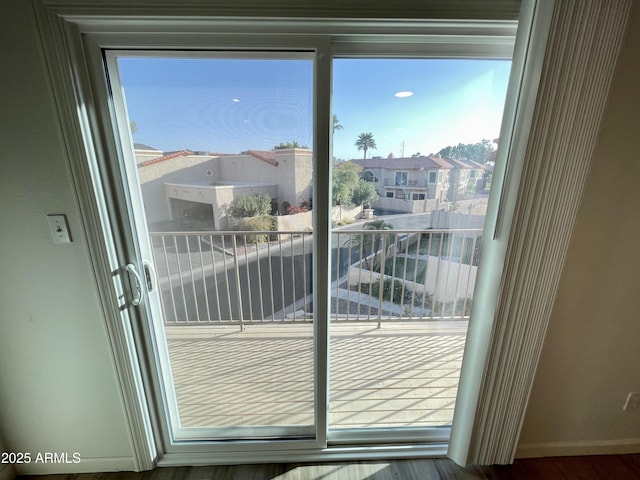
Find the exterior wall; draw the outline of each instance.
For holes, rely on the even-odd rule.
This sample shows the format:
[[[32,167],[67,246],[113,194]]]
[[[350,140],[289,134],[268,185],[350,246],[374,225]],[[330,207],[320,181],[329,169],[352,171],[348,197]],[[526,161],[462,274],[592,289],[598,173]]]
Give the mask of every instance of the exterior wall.
[[[138,168],[138,177],[143,198],[147,223],[151,225],[172,220],[171,205],[166,194],[165,184],[169,183],[180,184],[211,182],[220,176],[219,160],[213,157],[201,156],[186,156],[166,160],[159,163]],[[209,170],[212,175],[206,175]]]
[[[294,204],[299,205],[307,201],[311,206],[313,198],[313,160],[312,151],[296,150],[295,155],[295,169],[294,190],[296,199]]]
[[[426,293],[434,295],[436,301],[448,302],[473,297],[477,267],[450,261],[434,256],[428,256],[427,272],[424,284],[405,280],[403,284],[407,290],[422,294],[426,289]],[[355,286],[361,283],[370,283],[380,280],[380,273],[363,268],[358,264],[349,267],[348,280],[350,286]],[[385,279],[395,278],[385,274]]]
[[[227,212],[229,204],[235,199],[242,195],[268,194],[272,199],[277,197],[278,185],[264,186],[235,186],[223,185],[212,187],[213,197],[213,209],[215,228],[224,230],[230,227],[230,217]]]
[[[347,221],[352,221],[358,218],[362,215],[362,206],[357,206],[353,208],[349,209],[339,205],[332,207],[332,221],[336,223]]]
[[[284,215],[275,217],[277,225],[276,228],[279,231],[310,231],[313,227],[313,212],[310,211],[292,215]]]
[[[278,189],[277,185],[219,185],[215,186],[207,185],[204,186],[176,184],[166,184],[166,198],[170,198],[202,204],[207,204],[212,206],[212,228],[223,230],[230,227],[229,216],[227,212],[229,204],[235,199],[242,195],[268,194],[272,199],[276,197]]]
[[[276,159],[278,166],[272,165],[251,155],[240,155],[220,158],[220,181],[228,181],[251,182],[256,181],[278,185],[278,193],[276,197],[281,210],[283,202],[287,202],[291,205],[299,205],[303,202],[309,202],[312,198],[312,156],[311,151],[304,149],[276,150]]]
[[[417,200],[405,200],[401,199],[380,197],[372,203],[372,208],[393,211],[411,213],[423,213],[431,211],[437,208],[439,203],[438,201],[433,199]]]
[[[436,210],[431,213],[430,220],[430,228],[435,229],[484,229],[485,215],[479,215],[451,212],[443,210]]]

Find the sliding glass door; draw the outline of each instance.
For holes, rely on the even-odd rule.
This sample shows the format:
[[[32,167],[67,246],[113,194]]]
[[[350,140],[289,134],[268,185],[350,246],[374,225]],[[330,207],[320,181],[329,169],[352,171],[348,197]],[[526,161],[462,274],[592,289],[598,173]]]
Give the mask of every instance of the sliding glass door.
[[[204,54],[108,52],[106,56],[117,121],[126,128],[120,129],[125,169],[131,191],[139,241],[151,267],[144,273],[154,285],[150,301],[156,304],[153,327],[160,360],[163,395],[173,435],[176,439],[212,439],[315,438],[315,405],[313,299],[313,151],[313,54],[304,53],[228,53]]]
[[[450,425],[452,420],[468,323],[474,296],[475,282],[511,63],[507,60],[449,59],[338,58],[333,61],[333,200],[331,324],[330,438],[365,440],[373,429],[383,437],[427,438]]]
[[[373,40],[368,54],[344,54],[351,47],[322,37],[305,39],[306,48],[258,48],[122,50],[101,50],[108,88],[107,104],[120,158],[106,169],[126,184],[126,201],[119,206],[131,216],[141,271],[133,264],[127,268],[146,299],[139,299],[148,326],[139,330],[139,352],[148,368],[147,383],[166,452],[320,451],[331,447],[364,448],[373,444],[445,444],[452,421],[479,260],[510,65],[509,55],[502,52],[495,59],[403,57],[397,52],[378,55]]]

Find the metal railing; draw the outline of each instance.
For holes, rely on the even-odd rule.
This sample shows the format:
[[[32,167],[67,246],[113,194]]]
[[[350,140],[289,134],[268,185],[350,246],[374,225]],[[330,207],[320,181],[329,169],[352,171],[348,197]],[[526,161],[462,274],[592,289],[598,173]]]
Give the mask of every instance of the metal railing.
[[[426,180],[410,180],[404,181],[392,179],[384,179],[384,186],[407,187],[423,187],[427,186]]]
[[[309,231],[284,232],[268,231],[221,231],[217,232],[175,232],[150,234],[164,320],[167,325],[238,325],[242,328],[248,324],[312,322],[313,318],[312,266],[313,236]],[[399,320],[425,320],[437,318],[464,318],[468,316],[472,301],[482,229],[436,230],[365,230],[338,230],[332,233],[331,278],[331,315],[334,322],[381,322]]]

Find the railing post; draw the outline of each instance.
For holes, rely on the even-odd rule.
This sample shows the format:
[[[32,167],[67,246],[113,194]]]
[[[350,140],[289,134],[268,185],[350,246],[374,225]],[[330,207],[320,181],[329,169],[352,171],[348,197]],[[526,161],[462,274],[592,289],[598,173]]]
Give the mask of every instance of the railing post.
[[[382,306],[384,300],[383,290],[384,292],[384,271],[386,267],[386,236],[383,230],[382,233],[382,250],[381,254],[380,275],[379,299],[378,320],[378,324],[377,328],[380,329],[381,328]],[[390,308],[392,311],[392,300],[392,292],[390,295]],[[392,282],[391,292],[393,291],[393,284]]]
[[[239,270],[238,259],[237,239],[235,234],[233,234],[232,237],[234,264],[236,286],[236,294],[238,305],[238,311],[240,326],[240,330],[244,332],[244,324],[242,302],[241,287]],[[246,242],[246,234],[245,236],[245,244]]]

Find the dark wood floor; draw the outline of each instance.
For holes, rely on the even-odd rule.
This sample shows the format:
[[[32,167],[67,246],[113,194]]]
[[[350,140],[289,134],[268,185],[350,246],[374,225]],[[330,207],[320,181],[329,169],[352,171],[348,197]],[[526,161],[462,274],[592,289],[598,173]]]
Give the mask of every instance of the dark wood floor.
[[[406,460],[367,462],[310,464],[275,464],[199,467],[159,468],[151,472],[135,473],[126,472],[114,473],[68,475],[28,476],[17,477],[21,480],[230,480],[425,480],[483,479],[488,480],[568,480],[627,480],[640,479],[640,453],[631,455],[566,457],[518,460],[512,465],[504,466],[460,468],[451,461],[444,459]]]

